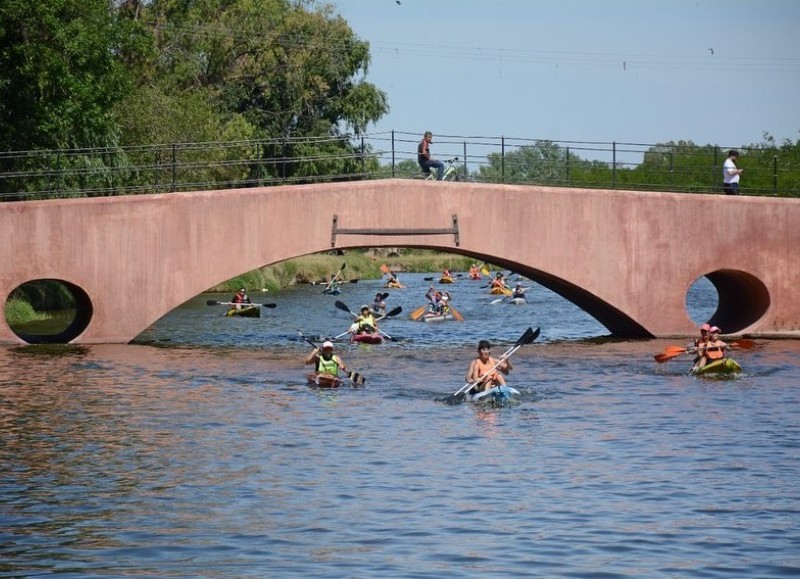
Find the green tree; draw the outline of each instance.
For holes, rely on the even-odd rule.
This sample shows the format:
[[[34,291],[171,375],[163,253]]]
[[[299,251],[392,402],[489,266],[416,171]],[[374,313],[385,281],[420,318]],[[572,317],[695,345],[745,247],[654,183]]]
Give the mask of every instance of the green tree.
[[[345,21],[332,13],[332,7],[314,2],[291,3],[285,0],[199,0],[192,2],[177,0],[155,0],[145,11],[147,20],[154,23],[153,37],[158,58],[153,60],[151,73],[142,76],[164,96],[158,100],[172,103],[150,117],[151,134],[171,124],[158,122],[161,115],[171,116],[174,108],[187,110],[183,103],[190,95],[201,93],[208,104],[207,118],[214,120],[202,124],[211,132],[229,130],[232,119],[242,134],[250,134],[259,139],[282,139],[281,143],[261,149],[262,162],[258,169],[284,178],[334,174],[353,163],[359,166],[362,153],[358,145],[346,137],[336,141],[339,152],[328,161],[300,162],[300,158],[323,156],[315,144],[320,137],[359,135],[388,111],[387,95],[363,79],[369,63],[369,44],[357,39]],[[278,163],[270,162],[279,157],[290,161]],[[197,117],[190,125],[198,127]]]
[[[119,128],[112,114],[113,105],[127,92],[130,77],[118,55],[127,50],[128,36],[124,34],[110,0],[50,0],[43,2],[30,2],[26,0],[3,0],[0,4],[0,141],[8,150],[19,150],[116,146],[119,139]]]

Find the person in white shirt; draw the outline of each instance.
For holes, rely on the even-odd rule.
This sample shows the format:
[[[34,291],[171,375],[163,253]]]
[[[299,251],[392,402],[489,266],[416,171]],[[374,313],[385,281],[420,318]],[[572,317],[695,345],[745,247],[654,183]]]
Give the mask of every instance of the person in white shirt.
[[[739,155],[738,151],[734,150],[730,150],[723,166],[723,187],[726,195],[739,195],[739,184],[740,176],[743,170],[738,168],[735,163]]]

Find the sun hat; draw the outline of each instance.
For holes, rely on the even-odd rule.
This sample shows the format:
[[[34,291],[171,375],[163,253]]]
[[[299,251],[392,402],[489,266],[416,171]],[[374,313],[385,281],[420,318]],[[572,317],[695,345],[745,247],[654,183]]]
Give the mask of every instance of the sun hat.
[[[720,328],[716,326],[712,326],[709,330],[709,333],[718,333],[720,332]]]
[[[321,348],[324,349],[333,349],[333,343],[330,341],[326,341],[322,344]]]
[[[364,310],[368,310],[370,309],[368,305],[364,304],[365,305],[362,305],[360,309],[363,311]]]
[[[708,331],[712,328],[711,327],[709,324],[705,323],[701,325],[699,329],[702,331]]]

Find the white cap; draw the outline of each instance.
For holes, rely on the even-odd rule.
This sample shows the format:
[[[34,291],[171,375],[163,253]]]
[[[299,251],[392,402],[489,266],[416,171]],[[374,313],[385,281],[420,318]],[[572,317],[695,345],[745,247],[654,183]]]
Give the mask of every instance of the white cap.
[[[333,343],[330,341],[326,341],[322,344],[321,348],[324,349],[328,348],[333,349]]]

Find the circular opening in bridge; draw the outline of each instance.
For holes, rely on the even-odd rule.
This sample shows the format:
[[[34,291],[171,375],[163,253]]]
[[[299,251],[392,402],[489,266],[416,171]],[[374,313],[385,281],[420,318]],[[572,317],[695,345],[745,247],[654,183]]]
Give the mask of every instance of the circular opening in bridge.
[[[30,344],[66,344],[81,334],[89,324],[93,311],[88,295],[79,287],[66,281],[54,279],[41,279],[27,282],[14,289],[6,299],[4,306],[4,313],[6,322],[12,331],[21,339]]]
[[[696,280],[690,287],[686,295],[685,306],[690,318],[698,326],[709,321],[718,307],[719,299],[719,294],[714,286],[707,277],[703,276]]]
[[[740,270],[722,269],[709,272],[694,282],[687,294],[686,304],[687,310],[694,321],[699,324],[706,322],[719,327],[724,334],[735,334],[746,330],[765,315],[771,304],[771,300],[768,289],[763,282],[751,274]]]

